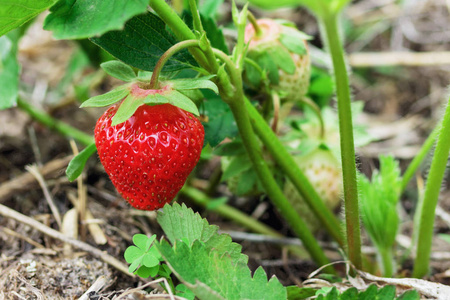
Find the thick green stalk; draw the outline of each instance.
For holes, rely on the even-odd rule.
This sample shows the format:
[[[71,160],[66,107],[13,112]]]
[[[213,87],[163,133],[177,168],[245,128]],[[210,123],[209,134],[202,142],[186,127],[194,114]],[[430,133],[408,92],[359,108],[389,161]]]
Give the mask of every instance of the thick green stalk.
[[[431,251],[435,213],[442,182],[447,164],[450,148],[450,99],[449,99],[439,133],[437,144],[434,153],[426,184],[422,208],[417,230],[418,234],[416,249],[416,255],[413,272],[413,276],[419,279],[428,273],[430,253]]]
[[[239,69],[226,54],[217,49],[213,49],[215,55],[225,63],[229,72],[231,81],[235,88],[235,92],[232,99],[226,99],[235,119],[241,137],[244,145],[259,179],[268,196],[278,209],[294,231],[301,240],[315,262],[320,265],[327,265],[329,261],[306,224],[296,212],[281,190],[274,178],[262,155],[262,151],[252,127],[251,120],[246,109],[245,98],[242,87],[242,78]],[[328,267],[326,271],[334,272],[333,267]]]
[[[383,270],[383,276],[386,277],[392,277],[393,273],[394,273],[393,266],[393,262],[394,262],[393,258],[392,247],[388,247],[385,249],[378,248],[380,249],[378,249],[381,260],[381,262]]]
[[[347,235],[347,253],[350,260],[357,269],[361,269],[362,265],[361,258],[361,245],[360,228],[359,209],[357,185],[356,172],[355,151],[354,146],[351,106],[351,102],[349,82],[344,55],[343,47],[339,37],[338,26],[338,14],[331,14],[321,18],[323,25],[324,33],[327,44],[333,63],[336,88],[339,120],[340,138],[341,154],[343,177],[346,225]]]
[[[293,184],[305,200],[320,221],[322,222],[329,233],[338,243],[342,247],[344,247],[344,240],[342,235],[340,223],[335,216],[320,198],[313,186],[309,183],[308,179],[298,167],[294,160],[283,145],[279,141],[276,135],[269,129],[267,124],[263,118],[252,104],[246,99],[246,104],[247,110],[251,119],[254,130],[274,159],[277,164]]]
[[[320,265],[325,265],[329,263],[327,258],[306,224],[298,215],[281,190],[274,178],[272,173],[265,162],[262,156],[261,148],[253,131],[243,98],[237,98],[229,103],[239,129],[244,145],[251,160],[261,183],[270,199],[280,211],[284,218],[286,219],[293,230],[299,237],[315,262]],[[332,271],[334,268],[327,268],[328,271]]]
[[[151,7],[166,24],[172,29],[176,36],[180,40],[187,40],[196,39],[195,34],[191,30],[177,14],[164,0],[150,0],[149,4]],[[207,60],[205,56],[201,50],[197,48],[188,49],[190,52],[201,66],[205,68],[208,64]]]
[[[422,146],[420,150],[408,166],[408,167],[404,173],[402,180],[402,192],[404,192],[409,183],[411,179],[417,171],[420,166],[433,146],[439,133],[440,125],[439,123],[434,129]]]
[[[55,119],[46,113],[38,109],[32,105],[20,98],[18,98],[17,103],[19,108],[23,110],[29,114],[32,118],[67,137],[73,138],[75,140],[87,146],[95,142],[92,136],[81,131],[61,121]]]

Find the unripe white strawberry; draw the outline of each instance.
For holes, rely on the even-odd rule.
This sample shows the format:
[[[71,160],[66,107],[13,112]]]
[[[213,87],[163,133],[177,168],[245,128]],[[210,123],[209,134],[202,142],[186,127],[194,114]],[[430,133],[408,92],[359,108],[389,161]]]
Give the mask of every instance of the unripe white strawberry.
[[[298,166],[304,173],[318,194],[325,203],[327,207],[333,210],[340,204],[340,199],[343,183],[339,160],[335,157],[331,151],[318,148],[305,155],[293,157]],[[284,193],[297,212],[308,225],[312,231],[316,231],[320,225],[319,221],[312,212],[302,196],[298,193],[293,184],[287,179],[284,188]]]
[[[302,32],[298,30],[289,23],[270,19],[260,19],[256,21],[261,31],[261,35],[257,35],[252,24],[247,25],[245,33],[245,41],[249,43],[247,56],[262,68],[266,72],[270,83],[270,87],[277,92],[283,100],[290,101],[299,101],[305,96],[308,90],[310,77],[310,60],[307,41],[310,37]],[[248,82],[255,87],[259,88],[261,84],[261,74],[250,64],[246,64],[246,77]]]

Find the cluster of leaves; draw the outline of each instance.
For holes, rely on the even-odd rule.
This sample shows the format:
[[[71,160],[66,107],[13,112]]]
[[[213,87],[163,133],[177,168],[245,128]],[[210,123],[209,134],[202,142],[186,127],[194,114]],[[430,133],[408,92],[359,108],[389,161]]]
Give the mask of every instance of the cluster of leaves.
[[[372,285],[364,291],[359,291],[355,288],[351,288],[341,293],[334,287],[316,289],[305,287],[301,288],[296,286],[283,287],[276,277],[267,280],[267,275],[261,267],[252,274],[247,265],[248,257],[241,253],[241,246],[231,241],[231,236],[224,234],[219,234],[217,226],[211,225],[197,213],[183,205],[176,204],[164,206],[163,211],[158,212],[157,220],[163,229],[167,239],[156,240],[156,236],[148,237],[139,233],[132,238],[135,245],[129,247],[125,253],[125,258],[130,265],[129,270],[142,277],[164,277],[172,284],[171,274],[175,275],[182,284],[172,288],[177,295],[190,299],[196,298],[201,299],[280,299],[298,300],[311,298],[334,300],[371,300],[375,299],[384,300],[416,300],[420,298],[416,291],[408,291],[396,298],[396,287],[388,286],[378,289],[376,285]]]
[[[138,235],[133,238],[135,245],[128,248],[125,253],[126,260],[130,263],[130,271],[145,277],[153,275],[169,278],[170,270],[198,299],[287,299],[286,288],[273,276],[269,281],[266,274],[262,268],[258,268],[252,275],[247,265],[248,257],[241,253],[241,246],[231,241],[231,236],[224,234],[219,234],[217,226],[209,225],[206,219],[202,219],[200,215],[183,205],[166,205],[158,215],[157,220],[163,229],[168,240],[155,241],[155,236],[149,238],[144,235]],[[186,297],[186,291],[184,290],[179,294]],[[166,265],[160,265],[160,261],[164,261]]]

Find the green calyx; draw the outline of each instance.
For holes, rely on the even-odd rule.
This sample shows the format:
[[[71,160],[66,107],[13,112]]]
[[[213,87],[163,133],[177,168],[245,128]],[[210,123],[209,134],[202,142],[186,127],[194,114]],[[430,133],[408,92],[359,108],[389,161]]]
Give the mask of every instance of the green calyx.
[[[190,92],[200,89],[209,89],[218,94],[218,88],[210,79],[214,76],[206,76],[198,78],[186,78],[160,81],[158,85],[158,89],[148,89],[148,79],[152,77],[150,72],[139,72],[137,76],[131,67],[119,61],[110,61],[101,65],[105,72],[112,76],[129,83],[118,87],[111,91],[91,98],[82,103],[81,107],[102,107],[111,105],[117,102],[122,101],[118,110],[112,121],[112,126],[122,123],[129,119],[141,105],[152,105],[169,104],[176,106],[199,117],[199,112],[197,107],[193,100],[186,96]]]
[[[287,74],[292,75],[296,72],[296,64],[293,57],[294,53],[300,56],[308,55],[308,51],[306,41],[312,38],[311,37],[295,28],[292,24],[282,20],[272,20],[262,19],[262,22],[267,23],[261,29],[263,32],[266,26],[275,26],[279,28],[271,33],[267,32],[268,36],[254,37],[250,40],[249,44],[247,57],[266,72],[271,84],[278,85],[279,81],[279,69]],[[255,69],[255,66],[247,62],[245,67],[246,69],[246,76],[249,82],[255,87],[259,87],[263,81],[263,73]]]

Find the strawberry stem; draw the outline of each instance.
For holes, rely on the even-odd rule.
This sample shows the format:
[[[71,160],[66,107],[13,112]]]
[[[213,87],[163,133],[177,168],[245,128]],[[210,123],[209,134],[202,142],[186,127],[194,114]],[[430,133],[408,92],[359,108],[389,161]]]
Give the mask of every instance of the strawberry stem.
[[[405,191],[408,184],[426,157],[435,143],[440,130],[440,124],[438,124],[431,133],[426,140],[418,153],[411,162],[408,166],[404,173],[402,180],[402,192]]]
[[[249,10],[247,15],[248,19],[252,25],[255,31],[255,37],[261,37],[263,34],[263,32],[260,26],[259,26],[255,17]]]
[[[342,248],[344,245],[344,239],[341,232],[341,227],[340,223],[335,216],[320,197],[305,175],[298,167],[292,157],[283,145],[279,141],[274,133],[268,129],[268,125],[252,104],[246,99],[245,103],[255,131],[280,168],[294,185],[318,219],[322,222],[329,233],[338,243]]]
[[[433,157],[426,184],[424,197],[420,212],[418,226],[413,230],[418,233],[416,248],[416,253],[413,271],[413,277],[420,278],[424,276],[428,273],[430,255],[433,235],[433,231],[435,216],[435,212],[441,187],[445,172],[450,149],[450,136],[448,133],[450,130],[450,98],[443,118],[442,124],[439,128],[439,135]]]
[[[356,174],[356,166],[352,119],[350,89],[348,75],[344,57],[344,50],[340,39],[340,35],[338,29],[338,13],[333,13],[319,18],[323,24],[322,28],[333,63],[334,75],[336,87],[339,121],[341,154],[344,192],[346,225],[347,233],[347,253],[350,260],[355,267],[360,270],[362,267],[360,225],[359,213],[358,192]]]
[[[61,121],[55,119],[45,112],[38,109],[24,100],[18,97],[17,102],[18,107],[30,115],[34,119],[51,129],[53,129],[58,132],[67,137],[72,138],[81,143],[87,146],[94,143],[94,138],[90,135],[83,132]]]
[[[230,75],[231,82],[235,88],[235,92],[232,99],[228,99],[227,102],[235,118],[242,140],[260,181],[270,199],[281,212],[283,216],[297,235],[302,241],[314,261],[320,265],[327,265],[329,261],[312,233],[306,224],[296,212],[294,208],[283,193],[274,178],[272,173],[263,158],[261,148],[252,127],[252,124],[246,106],[242,86],[242,78],[238,68],[226,54],[217,49],[213,49],[214,54],[225,63]],[[330,266],[325,269],[329,272],[335,273],[335,270]]]
[[[192,47],[199,47],[199,41],[195,39],[191,39],[193,40],[186,40],[178,43],[169,48],[160,58],[157,63],[153,71],[149,86],[149,89],[157,89],[159,88],[158,84],[159,84],[158,80],[161,72],[164,66],[169,59],[175,54],[184,49]]]

